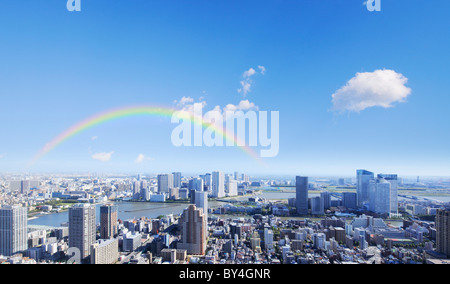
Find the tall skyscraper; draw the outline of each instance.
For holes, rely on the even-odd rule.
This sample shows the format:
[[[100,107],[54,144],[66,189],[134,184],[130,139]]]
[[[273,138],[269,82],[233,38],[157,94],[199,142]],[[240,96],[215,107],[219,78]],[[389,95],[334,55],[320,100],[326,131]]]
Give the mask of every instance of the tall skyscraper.
[[[74,247],[79,249],[80,253],[81,261],[89,260],[88,258],[90,255],[91,245],[95,243],[96,239],[96,210],[94,205],[88,204],[83,204],[79,203],[81,204],[76,204],[69,208],[69,246],[70,248]]]
[[[308,214],[308,177],[297,176],[296,179],[296,205],[297,213],[300,214]]]
[[[342,195],[342,206],[343,206],[349,209],[356,209],[357,207],[357,193],[353,192],[343,192]]]
[[[27,212],[27,208],[19,206],[5,206],[0,209],[0,255],[9,256],[27,250],[28,246],[28,240],[27,223],[28,219]]]
[[[383,178],[377,178],[369,181],[369,209],[374,212],[383,214],[391,212],[390,208],[391,204],[391,184]]]
[[[237,196],[238,194],[238,184],[236,180],[229,180],[226,187],[227,189],[228,196]]]
[[[207,231],[206,227],[207,225],[206,218],[204,214],[202,209],[198,209],[195,205],[189,205],[189,207],[184,210],[179,221],[179,225],[181,228],[181,239],[177,245],[177,249],[185,249],[188,254],[195,255],[204,255],[206,250],[206,237]]]
[[[436,217],[435,222],[436,220],[436,251],[449,257],[450,257],[450,210],[437,210]]]
[[[358,207],[362,207],[363,205],[369,201],[369,183],[371,179],[374,179],[374,173],[369,171],[360,169],[361,170],[357,170],[357,205]]]
[[[101,239],[107,239],[114,238],[114,237],[118,232],[118,223],[117,225],[118,219],[118,209],[116,205],[110,204],[105,204],[100,207],[100,235]]]
[[[378,174],[377,178],[383,178],[391,184],[390,193],[390,213],[393,214],[397,214],[398,212],[398,184],[399,184],[398,180],[398,176],[395,174]]]
[[[22,180],[21,183],[21,193],[23,194],[27,194],[29,192],[30,188],[30,181],[28,180]]]
[[[331,193],[327,191],[320,193],[320,197],[323,199],[324,209],[329,209],[331,206]]]
[[[167,193],[169,192],[169,188],[173,188],[174,181],[173,176],[172,174],[161,174],[159,175],[158,176],[158,192],[163,193]]]
[[[225,195],[225,184],[224,173],[219,171],[216,171],[212,173],[212,196],[218,198],[224,197]]]
[[[324,214],[324,201],[320,196],[316,196],[316,197],[311,198],[311,214],[316,215],[320,215]]]
[[[202,209],[206,219],[207,222],[208,218],[208,193],[204,191],[196,191],[194,192],[195,196],[195,204],[197,208],[201,208]]]
[[[210,173],[206,173],[202,178],[204,179],[204,186],[206,189],[204,190],[211,192],[212,188],[211,189],[212,185],[212,175]]]
[[[181,188],[181,180],[182,176],[181,172],[175,172],[171,173],[173,174],[173,187],[180,188]]]
[[[204,191],[204,183],[203,179],[199,178],[193,178],[189,180],[188,189],[191,190],[200,191]]]

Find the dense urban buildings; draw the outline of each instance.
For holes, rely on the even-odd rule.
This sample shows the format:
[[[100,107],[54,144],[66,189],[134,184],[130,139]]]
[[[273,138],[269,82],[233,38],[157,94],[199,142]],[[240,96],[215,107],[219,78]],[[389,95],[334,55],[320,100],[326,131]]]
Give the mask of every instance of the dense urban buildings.
[[[449,202],[434,200],[439,192],[445,193],[450,187],[450,181],[443,180],[429,181],[423,177],[418,184],[415,179],[400,179],[396,175],[374,174],[367,182],[368,198],[360,208],[357,204],[358,176],[343,178],[327,178],[299,176],[278,180],[251,177],[240,173],[231,174],[216,172],[212,174],[186,175],[180,174],[180,187],[170,187],[166,193],[167,175],[149,175],[101,177],[43,177],[23,194],[21,183],[9,182],[7,178],[0,178],[0,202],[2,210],[18,207],[23,211],[21,225],[12,227],[24,231],[23,246],[0,254],[0,263],[78,263],[75,249],[80,252],[80,262],[85,263],[101,264],[148,263],[228,263],[232,264],[321,263],[444,263],[448,257],[448,218]],[[66,216],[52,226],[40,225],[39,221],[51,216],[55,212],[59,212],[58,216]],[[224,196],[217,198],[213,191],[217,193],[216,180],[221,180],[223,175]],[[13,239],[2,238],[2,247],[15,247]],[[34,180],[39,177],[16,176],[10,181]],[[392,210],[392,187],[397,195],[397,208]],[[418,188],[431,195],[423,198],[416,193]],[[2,235],[9,223],[1,220]],[[204,182],[211,177],[211,188]]]

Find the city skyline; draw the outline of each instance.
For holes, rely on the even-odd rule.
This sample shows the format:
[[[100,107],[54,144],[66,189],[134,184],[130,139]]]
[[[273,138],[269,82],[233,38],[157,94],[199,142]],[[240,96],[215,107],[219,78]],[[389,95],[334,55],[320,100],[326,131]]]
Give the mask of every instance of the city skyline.
[[[205,172],[209,169],[225,172],[239,171],[259,175],[354,176],[354,168],[365,168],[380,173],[395,173],[401,176],[449,176],[450,153],[446,144],[450,134],[445,130],[449,120],[445,107],[450,103],[446,95],[450,88],[445,71],[448,64],[449,24],[445,12],[450,6],[449,2],[439,1],[440,9],[434,4],[424,1],[413,5],[405,0],[383,3],[381,11],[370,12],[361,1],[288,1],[283,3],[254,1],[229,1],[225,4],[198,0],[187,3],[180,1],[157,3],[115,3],[107,7],[94,1],[85,1],[82,12],[70,13],[62,6],[45,1],[30,3],[15,1],[2,4],[0,24],[9,28],[0,31],[1,44],[0,91],[3,95],[0,125],[6,138],[0,141],[0,172],[51,173],[108,172],[112,173]],[[200,103],[208,110],[220,109],[278,111],[280,116],[280,147],[277,157],[263,159],[264,165],[259,164],[235,147],[175,147],[170,140],[175,125],[162,116],[122,118],[87,129],[59,145],[32,166],[27,165],[36,153],[64,131],[90,117],[107,110],[136,105],[148,105],[187,110],[195,103]],[[262,147],[250,147],[258,152]]]

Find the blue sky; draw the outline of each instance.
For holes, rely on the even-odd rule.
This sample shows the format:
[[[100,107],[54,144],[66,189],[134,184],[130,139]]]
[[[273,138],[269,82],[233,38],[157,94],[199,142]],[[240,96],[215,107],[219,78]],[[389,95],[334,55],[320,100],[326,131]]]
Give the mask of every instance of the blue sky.
[[[323,175],[354,176],[356,168],[365,168],[372,171],[405,175],[447,176],[450,172],[449,126],[450,84],[448,77],[450,35],[449,2],[444,0],[428,1],[382,0],[382,12],[369,12],[360,0],[240,0],[214,1],[82,0],[82,12],[67,12],[65,0],[8,1],[0,0],[0,126],[3,134],[0,140],[0,171],[62,172],[148,172],[153,173],[175,171],[200,173],[215,170],[246,172],[250,174]],[[140,117],[123,119],[95,127],[60,145],[29,169],[26,164],[40,148],[70,126],[90,116],[111,108],[137,104],[152,104],[172,106],[183,97],[205,100],[208,109],[249,100],[261,110],[280,111],[280,150],[277,157],[265,159],[267,166],[262,166],[236,148],[220,147],[174,147],[169,139],[174,126],[167,119],[156,117]],[[375,106],[357,112],[347,111],[341,113],[333,110],[332,96],[359,72],[368,73],[383,69],[392,70],[408,79],[405,86],[411,90],[404,102],[394,102],[390,108]],[[252,76],[251,91],[244,96],[238,92],[244,71],[264,65],[266,72]],[[92,158],[97,153],[113,153],[107,162]],[[146,156],[142,163],[135,163],[139,153]]]

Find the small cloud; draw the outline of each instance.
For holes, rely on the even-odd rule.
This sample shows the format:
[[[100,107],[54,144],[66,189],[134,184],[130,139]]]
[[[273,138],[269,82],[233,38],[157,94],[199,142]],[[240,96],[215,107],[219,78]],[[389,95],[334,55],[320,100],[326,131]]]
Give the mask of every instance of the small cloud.
[[[244,72],[242,76],[243,78],[244,79],[240,81],[241,88],[237,89],[238,93],[242,93],[244,97],[251,91],[252,82],[251,77],[256,74],[257,74],[257,72],[254,68],[250,68],[250,69]],[[260,70],[260,74],[264,75],[265,71],[266,73],[266,68],[263,66],[259,65],[258,68]]]
[[[111,160],[112,156],[114,153],[114,151],[110,152],[105,152],[93,154],[91,157],[96,160],[102,161],[103,162],[107,162]]]
[[[256,73],[255,69],[251,68],[250,69],[244,72],[243,74],[243,78],[248,78],[254,75],[255,73],[256,75]]]
[[[358,73],[343,86],[332,95],[333,111],[343,112],[347,111],[352,112],[359,112],[368,108],[377,106],[387,108],[393,107],[395,103],[400,103],[405,102],[407,97],[411,94],[411,89],[405,86],[408,80],[407,78],[393,70],[377,70],[373,72]]]
[[[139,154],[135,161],[135,163],[139,164],[145,161],[146,158],[144,154]]]
[[[258,108],[256,105],[248,100],[242,100],[238,105],[228,104],[224,109],[223,108],[224,112],[229,111],[242,111],[254,109],[257,110]]]
[[[260,70],[260,72],[263,76],[265,74],[266,70],[267,69],[263,66],[259,65],[258,67]]]
[[[6,153],[2,153],[4,154],[0,154],[0,159],[4,158],[6,155]]]
[[[91,139],[93,141],[98,139],[98,136],[92,136]]]

